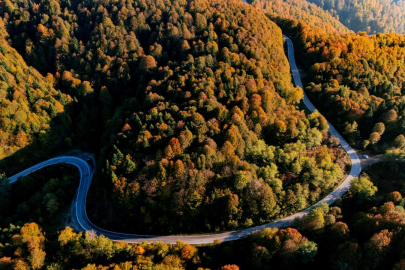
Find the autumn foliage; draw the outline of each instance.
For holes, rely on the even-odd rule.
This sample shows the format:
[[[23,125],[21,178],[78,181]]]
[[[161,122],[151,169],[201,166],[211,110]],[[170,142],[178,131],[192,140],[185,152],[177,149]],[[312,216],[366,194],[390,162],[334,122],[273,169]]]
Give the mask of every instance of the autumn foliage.
[[[122,231],[165,233],[209,231],[232,229],[263,223],[305,208],[323,196],[325,191],[335,186],[345,167],[345,156],[342,150],[330,148],[327,123],[325,119],[317,112],[308,115],[297,107],[303,96],[302,89],[293,86],[280,29],[260,11],[241,1],[168,1],[142,0],[103,1],[49,1],[37,0],[26,4],[20,1],[8,0],[0,10],[11,43],[28,63],[44,74],[55,74],[48,78],[57,89],[72,96],[66,121],[69,129],[61,135],[58,146],[100,149],[95,184],[91,189],[88,201],[92,209],[90,218],[101,226]],[[20,148],[26,147],[33,140],[24,127],[13,130],[13,144]],[[58,115],[60,106],[51,100],[48,111]],[[49,142],[46,131],[39,130],[40,141]],[[40,101],[38,108],[48,106],[47,102]],[[19,98],[18,90],[13,99]],[[49,209],[56,209],[56,203]]]

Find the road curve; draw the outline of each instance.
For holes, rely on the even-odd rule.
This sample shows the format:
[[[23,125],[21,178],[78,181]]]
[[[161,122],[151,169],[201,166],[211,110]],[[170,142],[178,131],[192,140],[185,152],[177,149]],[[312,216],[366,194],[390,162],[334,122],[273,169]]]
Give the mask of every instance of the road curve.
[[[331,134],[339,139],[343,149],[349,154],[352,164],[351,171],[343,183],[331,193],[314,205],[300,212],[277,221],[246,229],[216,234],[200,235],[178,236],[167,236],[147,235],[127,234],[105,230],[96,226],[89,220],[86,210],[86,200],[93,177],[94,171],[88,162],[83,158],[72,156],[61,156],[47,160],[21,172],[9,178],[11,184],[15,183],[19,178],[38,170],[52,165],[65,163],[77,167],[80,173],[80,183],[76,195],[74,203],[75,218],[80,226],[77,230],[84,231],[94,230],[98,235],[103,235],[115,241],[121,241],[129,243],[135,243],[157,241],[173,244],[178,240],[193,244],[206,244],[214,242],[215,240],[230,241],[242,238],[256,231],[271,227],[281,228],[291,225],[294,219],[301,218],[320,203],[325,202],[330,205],[334,202],[349,190],[352,180],[360,174],[361,170],[360,161],[355,151],[337,131],[333,126],[329,124]],[[294,58],[294,50],[292,41],[288,37],[283,36],[287,42],[288,56],[295,85],[303,88],[297,67]],[[309,100],[305,92],[303,102],[311,112],[317,110]]]

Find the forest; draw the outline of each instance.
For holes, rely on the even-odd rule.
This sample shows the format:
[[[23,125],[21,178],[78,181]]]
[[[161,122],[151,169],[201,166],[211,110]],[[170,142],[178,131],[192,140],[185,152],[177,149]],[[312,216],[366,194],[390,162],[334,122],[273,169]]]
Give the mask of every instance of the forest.
[[[297,23],[302,22],[308,23],[324,29],[328,28],[329,31],[338,31],[343,33],[349,29],[355,32],[363,31],[368,34],[387,33],[394,33],[405,34],[405,1],[401,0],[249,0],[248,2],[266,12],[269,16],[277,22],[278,19],[285,20],[292,20]]]
[[[250,269],[317,269],[329,265],[333,269],[405,269],[404,239],[405,195],[403,164],[405,160],[405,108],[403,103],[405,38],[397,34],[366,35],[381,30],[371,23],[355,24],[360,27],[366,24],[374,27],[356,34],[348,29],[356,30],[343,18],[342,1],[332,7],[324,1],[326,12],[314,4],[299,0],[277,1],[254,1],[253,6],[238,0],[170,0],[5,0],[0,3],[0,203],[0,269],[216,269],[227,270]],[[78,148],[96,154],[97,169],[88,199],[89,218],[100,227],[116,231],[149,234],[178,234],[219,232],[249,227],[278,219],[300,211],[318,201],[336,187],[350,170],[350,161],[336,138],[330,137],[327,122],[321,113],[331,120],[354,147],[385,154],[383,161],[368,168],[353,184],[349,192],[332,206],[322,205],[288,228],[263,230],[238,241],[195,246],[180,241],[174,245],[159,243],[128,244],[112,241],[91,231],[83,233],[74,231],[69,209],[78,183],[78,174],[68,166],[59,166],[34,173],[11,187],[6,176],[45,158]],[[281,29],[293,38],[307,93],[321,112],[308,113],[300,103],[304,91],[293,86],[284,47]],[[387,12],[376,7],[377,17]],[[331,10],[341,10],[342,16]],[[397,15],[390,18],[398,23]]]
[[[312,210],[310,214],[301,220],[296,220],[293,227],[282,229],[266,229],[237,241],[211,244],[203,246],[193,246],[179,241],[174,245],[159,243],[128,244],[120,242],[114,242],[102,236],[96,236],[93,232],[78,233],[69,227],[49,233],[33,222],[10,225],[0,229],[0,269],[115,269],[216,269],[227,270],[250,269],[268,269],[269,265],[277,269],[319,269],[327,265],[334,269],[403,269],[405,262],[403,247],[405,216],[405,189],[403,181],[404,173],[402,169],[405,153],[387,155],[382,162],[372,165],[358,179],[354,180],[353,185],[349,192],[333,206],[322,205]]]
[[[342,150],[337,148],[338,140],[328,137],[326,120],[317,112],[307,115],[298,106],[303,94],[301,89],[293,87],[280,29],[261,12],[240,1],[146,1],[142,0],[102,1],[36,1],[30,2],[6,0],[2,7],[4,23],[12,45],[38,72],[54,74],[54,87],[72,97],[74,112],[69,130],[64,134],[64,142],[98,151],[96,179],[89,196],[90,217],[98,225],[116,230],[147,233],[180,233],[227,230],[259,224],[290,214],[307,207],[318,200],[338,184],[349,167],[347,158]]]
[[[405,147],[404,126],[404,102],[402,97],[404,86],[405,39],[402,35],[394,34],[379,34],[368,37],[364,32],[357,34],[349,34],[338,36],[319,31],[315,33],[308,25],[303,24],[297,27],[297,40],[303,49],[302,65],[307,68],[306,90],[317,106],[342,132],[351,144],[356,146],[360,149],[369,149],[379,153],[392,148],[401,148]],[[292,22],[287,24],[292,26]]]
[[[337,19],[317,5],[306,0],[250,0],[249,2],[256,8],[264,12],[272,21],[282,25],[284,21],[290,21],[295,24],[304,23],[309,25],[315,29],[320,28],[322,31],[332,33],[339,35],[347,33],[351,31]]]
[[[49,73],[45,78],[35,69],[27,65],[21,56],[6,41],[9,37],[5,29],[4,21],[0,20],[0,58],[1,62],[0,69],[0,160],[13,155],[18,155],[18,151],[28,146],[33,150],[32,156],[40,149],[46,149],[53,144],[59,144],[61,135],[68,128],[70,119],[64,114],[66,107],[72,102],[72,98],[68,95],[62,93],[54,88],[54,77]],[[20,156],[22,162],[30,156]],[[51,130],[51,122],[53,125]]]
[[[393,33],[369,35],[365,32],[360,32],[356,34],[352,32],[340,33],[336,30],[329,30],[334,26],[326,19],[324,25],[320,27],[316,21],[290,19],[289,13],[280,13],[275,17],[273,9],[263,9],[267,5],[260,5],[256,1],[256,7],[264,11],[268,16],[276,21],[281,28],[293,38],[297,49],[297,56],[304,82],[305,91],[320,111],[333,125],[337,127],[351,145],[362,150],[371,150],[375,153],[382,153],[390,149],[401,149],[405,147],[404,126],[404,105],[402,96],[404,92],[404,84],[405,40],[403,35]]]
[[[307,1],[315,4],[328,12],[350,29],[356,32],[360,31],[364,31],[369,34],[386,33],[397,32],[395,33],[405,34],[405,1],[401,0],[309,0]]]

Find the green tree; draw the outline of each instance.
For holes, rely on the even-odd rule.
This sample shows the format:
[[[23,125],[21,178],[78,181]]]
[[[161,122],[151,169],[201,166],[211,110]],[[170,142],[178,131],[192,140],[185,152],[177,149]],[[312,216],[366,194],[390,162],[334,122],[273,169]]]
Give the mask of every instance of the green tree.
[[[370,198],[377,192],[377,188],[370,180],[368,176],[360,176],[352,181],[352,185],[350,191],[351,194],[355,194],[356,195],[362,200]]]

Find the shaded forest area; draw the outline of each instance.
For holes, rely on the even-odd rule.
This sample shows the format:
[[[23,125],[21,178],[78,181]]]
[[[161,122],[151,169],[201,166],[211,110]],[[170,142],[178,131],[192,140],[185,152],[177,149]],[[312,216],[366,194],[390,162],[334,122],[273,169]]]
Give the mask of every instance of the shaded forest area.
[[[215,269],[227,270],[250,269],[267,269],[271,266],[277,269],[318,269],[328,265],[333,269],[403,269],[405,259],[403,251],[404,226],[405,222],[404,198],[405,192],[402,169],[404,157],[400,160],[388,155],[384,161],[373,165],[359,178],[354,180],[353,185],[349,192],[332,207],[324,205],[314,209],[303,220],[297,220],[291,228],[279,229],[266,229],[241,240],[202,246],[192,246],[182,242],[172,245],[157,243],[128,244],[112,241],[102,236],[97,236],[90,232],[83,234],[75,232],[68,227],[56,233],[47,234],[37,223],[29,223],[19,226],[11,225],[0,230],[0,269],[84,269],[88,270],[99,269]]]
[[[72,102],[72,98],[68,95],[62,93],[54,89],[54,77],[49,73],[45,78],[35,69],[26,65],[23,59],[6,41],[9,37],[5,29],[4,22],[0,20],[0,113],[0,159],[4,165],[4,158],[14,155],[14,161],[19,159],[20,162],[26,162],[31,158],[37,158],[48,151],[48,149],[63,143],[63,137],[70,124],[70,119],[66,114],[66,110]],[[26,147],[31,149],[29,154],[26,150],[23,156],[18,152]],[[6,165],[11,167],[12,162],[8,162]]]
[[[69,213],[73,198],[79,183],[79,173],[75,167],[71,167],[67,165],[59,165],[44,169],[22,178],[18,182],[11,186],[9,185],[8,180],[4,175],[0,175],[0,195],[1,199],[0,212],[0,227],[8,227],[9,224],[22,225],[28,222],[36,222],[50,233],[54,233],[62,228],[67,224],[70,224]]]
[[[253,6],[266,14],[272,21],[282,25],[284,21],[293,21],[295,24],[304,23],[309,25],[315,29],[322,29],[322,31],[337,34],[342,34],[349,33],[350,30],[328,12],[314,4],[306,0],[252,0],[254,1],[249,1]]]
[[[403,93],[405,75],[403,65],[405,61],[405,40],[402,36],[394,34],[379,34],[375,36],[366,36],[362,34],[355,35],[351,34],[341,37],[329,37],[327,42],[323,43],[322,38],[316,42],[311,34],[306,35],[304,30],[302,36],[308,46],[306,50],[308,54],[306,59],[315,59],[314,63],[309,70],[309,79],[306,89],[312,97],[317,97],[316,103],[328,111],[327,116],[333,116],[333,120],[352,144],[356,144],[358,148],[371,149],[377,152],[382,152],[391,148],[397,148],[401,149],[405,146],[404,127],[405,123]]]

